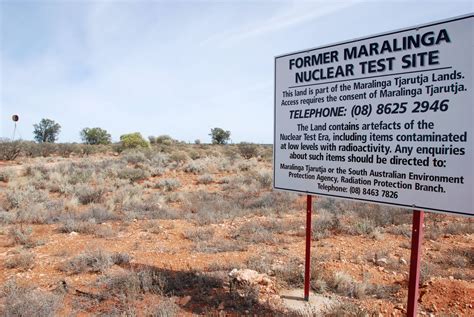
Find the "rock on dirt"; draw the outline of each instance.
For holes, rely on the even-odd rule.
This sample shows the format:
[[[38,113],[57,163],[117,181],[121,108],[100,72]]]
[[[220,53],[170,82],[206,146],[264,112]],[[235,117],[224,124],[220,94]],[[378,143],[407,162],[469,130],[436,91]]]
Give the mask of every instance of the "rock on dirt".
[[[233,269],[229,274],[231,291],[235,292],[242,297],[250,296],[249,292],[256,292],[253,294],[257,295],[258,302],[270,304],[272,306],[278,306],[281,301],[278,292],[278,288],[275,280],[266,274],[262,274],[250,269]]]
[[[258,288],[260,294],[276,294],[278,293],[275,281],[266,274],[261,274],[256,271],[248,269],[234,269],[228,274],[231,279],[231,283],[232,287],[240,288],[243,287],[253,287]]]
[[[385,263],[385,266],[388,262],[386,258],[381,258],[379,259],[375,262],[379,265],[384,265]]]

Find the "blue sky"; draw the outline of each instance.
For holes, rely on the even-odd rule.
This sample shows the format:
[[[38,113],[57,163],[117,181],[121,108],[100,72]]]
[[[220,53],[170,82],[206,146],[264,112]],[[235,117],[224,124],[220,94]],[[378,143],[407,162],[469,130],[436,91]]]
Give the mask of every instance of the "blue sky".
[[[110,132],[116,141],[121,134],[138,131],[144,136],[168,134],[180,140],[193,142],[196,138],[208,143],[210,128],[219,127],[232,131],[232,142],[273,143],[273,62],[276,55],[442,19],[473,12],[473,1],[186,1],[42,1],[0,0],[0,137],[11,137],[13,131],[12,114],[20,114],[18,130],[23,139],[32,139],[33,124],[44,118],[53,119],[62,125],[59,142],[80,142],[79,131],[85,127],[102,127]]]

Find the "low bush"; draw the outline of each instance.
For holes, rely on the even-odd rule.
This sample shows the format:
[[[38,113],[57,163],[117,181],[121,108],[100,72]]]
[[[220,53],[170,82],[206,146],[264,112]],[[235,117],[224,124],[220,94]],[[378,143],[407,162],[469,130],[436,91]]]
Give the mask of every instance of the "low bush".
[[[95,232],[93,232],[94,236],[99,238],[103,238],[107,239],[112,238],[117,236],[117,232],[111,227],[110,226],[106,226],[100,225],[102,226],[97,226],[97,228]]]
[[[249,257],[246,262],[246,266],[250,269],[263,273],[267,274],[271,273],[272,266],[273,264],[276,260],[274,256],[266,252],[262,252],[262,253],[258,255],[254,255]]]
[[[304,277],[303,266],[300,258],[292,257],[293,258],[286,259],[284,264],[276,266],[272,268],[273,273],[277,280],[283,283],[285,287],[301,287],[304,281]]]
[[[103,279],[102,284],[104,284],[109,294],[118,294],[123,296],[127,298],[134,298],[142,292],[141,283],[139,277],[136,273],[132,272],[121,272],[116,274],[107,276]]]
[[[278,282],[284,287],[302,287],[304,280],[304,274],[301,259],[295,257],[287,258],[283,261],[279,260],[271,254],[264,252],[260,255],[252,256],[248,258],[246,264],[248,268],[259,272],[275,276]]]
[[[177,189],[181,186],[180,180],[173,178],[170,179],[163,179],[159,181],[155,184],[155,188],[163,189],[166,191],[173,191]]]
[[[44,143],[40,143],[36,144],[36,150],[37,152],[35,156],[49,157],[50,156],[57,152],[57,147],[58,145],[53,143],[43,142]]]
[[[19,285],[14,279],[6,282],[3,291],[5,302],[3,314],[6,316],[31,316],[44,317],[55,316],[57,312],[61,307],[62,297],[58,295]]]
[[[157,271],[149,269],[143,269],[145,270],[133,271],[125,271],[111,275],[108,275],[99,279],[99,284],[104,286],[106,289],[108,294],[116,294],[130,298],[134,298],[143,293],[163,294],[165,287],[165,281],[162,275]]]
[[[212,228],[200,228],[196,229],[189,229],[183,232],[185,233],[183,234],[185,238],[194,242],[211,240],[214,236],[215,230]]]
[[[180,314],[180,308],[172,299],[166,298],[162,298],[159,303],[147,308],[146,311],[146,316],[153,317],[172,317],[179,316]]]
[[[99,203],[103,202],[104,196],[107,191],[105,187],[99,186],[93,186],[84,184],[80,184],[74,187],[74,194],[77,198],[80,203],[84,205],[90,204],[93,203]]]
[[[56,144],[56,149],[55,149],[59,155],[65,158],[69,158],[72,153],[79,153],[80,151],[80,147],[78,144],[70,143],[63,143],[61,144]]]
[[[4,211],[0,206],[0,224],[8,224],[13,223],[16,217],[15,213],[11,212]]]
[[[184,151],[175,151],[171,153],[170,154],[169,159],[171,160],[169,161],[175,162],[178,164],[182,164],[187,162],[190,158],[188,154]]]
[[[155,234],[158,234],[162,232],[162,228],[157,220],[152,220],[145,222],[143,225],[143,229],[148,232]]]
[[[78,255],[73,258],[69,260],[60,267],[61,270],[69,273],[70,274],[77,274],[85,272],[103,272],[110,267],[113,263],[109,254],[101,250],[94,251],[87,251]]]
[[[92,206],[92,207],[88,209],[84,212],[78,215],[78,219],[84,221],[92,221],[95,223],[101,223],[112,220],[117,220],[121,218],[116,214],[101,206]]]
[[[467,234],[474,234],[474,222],[470,219],[466,219],[466,222],[459,222],[458,220],[448,223],[446,227],[444,227],[443,232],[446,234],[458,235]]]
[[[259,224],[254,222],[247,222],[239,227],[232,236],[233,239],[239,240],[254,244],[264,243],[268,244],[272,244],[277,242],[277,238],[269,231],[263,227]]]
[[[59,232],[64,233],[68,233],[75,232],[85,234],[91,234],[95,232],[96,230],[97,225],[93,222],[87,221],[79,221],[71,217],[70,218],[64,219],[62,220],[62,224],[58,229]]]
[[[131,258],[129,254],[125,253],[113,253],[111,256],[111,260],[114,264],[119,265],[129,264],[131,260]]]
[[[332,231],[341,231],[341,223],[339,218],[336,214],[330,213],[324,209],[320,209],[317,214],[318,214],[316,218],[312,222],[312,235],[315,240],[323,239],[330,235]]]
[[[214,181],[213,177],[209,174],[205,174],[200,176],[199,176],[197,180],[198,184],[209,184],[213,182]]]
[[[22,145],[21,141],[4,141],[0,140],[0,160],[5,160],[9,161],[14,160],[19,156],[22,150]]]
[[[12,256],[12,257],[6,259],[5,263],[5,267],[8,268],[12,269],[13,268],[17,268],[21,270],[27,270],[32,268],[34,264],[35,255],[33,253],[25,251],[20,251],[20,253]]]
[[[9,210],[17,208],[26,209],[33,203],[42,203],[48,201],[48,195],[46,191],[36,189],[32,186],[26,185],[28,186],[22,186],[16,187],[6,190],[6,200],[5,209]]]
[[[129,254],[121,253],[109,254],[109,253],[99,249],[94,251],[87,251],[80,254],[76,256],[69,260],[60,267],[61,270],[69,273],[70,274],[77,274],[85,272],[101,272],[101,273],[105,272],[108,268],[114,264],[120,265],[121,264],[128,264],[130,260]]]
[[[187,173],[199,174],[203,172],[205,169],[204,165],[195,161],[192,161],[188,163],[184,166],[183,170]]]
[[[372,286],[365,282],[358,282],[353,279],[352,276],[347,273],[342,271],[339,271],[334,273],[327,283],[330,288],[337,293],[344,296],[349,297],[356,298],[360,299],[366,296],[369,288]]]
[[[142,163],[148,160],[147,159],[146,155],[141,151],[138,151],[134,150],[135,151],[126,151],[121,153],[121,156],[124,161],[130,164],[135,164]]]
[[[139,219],[178,219],[180,216],[176,210],[169,208],[163,208],[163,202],[164,200],[162,196],[158,194],[154,194],[156,195],[151,195],[144,198],[131,199],[123,204],[123,211],[126,220]]]
[[[259,153],[259,146],[256,144],[244,142],[242,142],[237,145],[239,152],[242,157],[246,159],[249,159],[253,157],[257,157]]]
[[[30,248],[36,246],[37,244],[32,238],[32,228],[30,227],[25,228],[19,227],[11,227],[9,230],[7,235],[14,244],[18,244],[23,245]]]
[[[144,179],[150,177],[150,173],[144,169],[127,167],[122,169],[117,172],[117,176],[121,179],[125,179],[130,181],[132,183],[136,182],[136,181]]]
[[[0,182],[7,182],[13,177],[14,173],[12,170],[5,168],[0,171]]]
[[[264,170],[265,171],[259,171],[257,174],[257,179],[262,189],[270,189],[272,185],[273,177],[272,172]]]
[[[155,138],[155,142],[156,144],[171,145],[177,143],[177,140],[174,140],[171,136],[167,135],[161,135]]]

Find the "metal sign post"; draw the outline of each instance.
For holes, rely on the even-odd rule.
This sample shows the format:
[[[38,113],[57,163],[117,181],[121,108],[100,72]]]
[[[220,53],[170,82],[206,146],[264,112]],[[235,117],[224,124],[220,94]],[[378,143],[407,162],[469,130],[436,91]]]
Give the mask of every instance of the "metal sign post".
[[[413,213],[412,236],[411,249],[410,265],[409,286],[408,294],[407,315],[409,317],[414,317],[417,315],[419,282],[420,272],[420,264],[421,252],[423,233],[423,228],[424,212],[419,210],[414,210]]]
[[[312,196],[307,194],[306,219],[306,243],[305,260],[305,264],[304,297],[305,301],[309,300],[310,277],[311,248],[311,227],[312,205]]]

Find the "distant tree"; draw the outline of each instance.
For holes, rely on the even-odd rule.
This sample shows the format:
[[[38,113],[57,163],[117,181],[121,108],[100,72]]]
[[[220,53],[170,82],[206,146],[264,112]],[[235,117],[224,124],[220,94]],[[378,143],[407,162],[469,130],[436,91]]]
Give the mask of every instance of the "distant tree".
[[[56,141],[61,129],[61,126],[53,120],[43,118],[38,124],[34,124],[34,138],[37,142],[42,143],[53,143]]]
[[[149,143],[145,140],[139,132],[134,132],[136,133],[125,134],[119,137],[123,148],[129,149],[130,148],[137,148],[141,147],[143,148],[147,148],[149,147]]]
[[[111,135],[105,130],[98,127],[94,127],[96,128],[84,128],[80,133],[81,139],[82,139],[84,143],[93,145],[102,144],[110,144],[111,142]]]
[[[212,130],[211,128],[211,133],[209,135],[211,136],[213,145],[214,144],[225,144],[229,141],[231,133],[232,132],[224,130],[221,128],[213,128]]]

